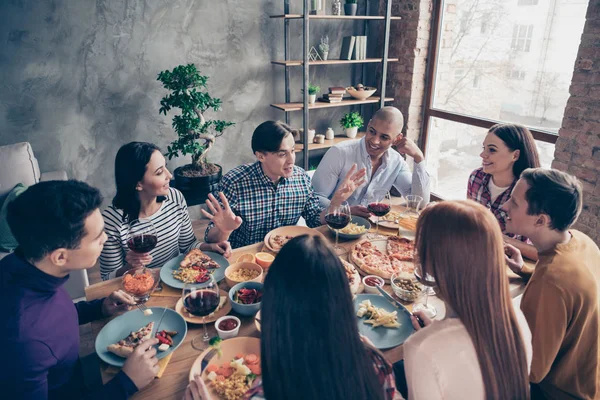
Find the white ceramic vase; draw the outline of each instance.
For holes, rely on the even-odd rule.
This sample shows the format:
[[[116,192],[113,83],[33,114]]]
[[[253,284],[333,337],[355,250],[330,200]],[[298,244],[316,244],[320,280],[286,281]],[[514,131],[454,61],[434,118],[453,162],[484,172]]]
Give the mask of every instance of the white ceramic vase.
[[[351,128],[346,128],[345,131],[347,137],[350,138],[355,138],[357,135],[358,131],[358,127],[353,127]]]
[[[316,94],[309,94],[309,104],[315,104],[316,100]]]

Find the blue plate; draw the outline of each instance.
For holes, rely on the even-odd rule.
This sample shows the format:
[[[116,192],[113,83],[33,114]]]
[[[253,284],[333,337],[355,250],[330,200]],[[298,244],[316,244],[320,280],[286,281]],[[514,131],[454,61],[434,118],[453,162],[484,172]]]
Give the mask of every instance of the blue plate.
[[[162,317],[164,308],[160,307],[150,307],[153,313],[152,315],[146,316],[137,308],[115,318],[103,327],[96,339],[95,346],[96,352],[101,359],[108,364],[118,367],[122,367],[126,359],[107,351],[108,345],[116,343],[120,340],[128,336],[132,331],[136,331],[150,322],[154,321],[154,334],[157,327],[161,330],[177,331],[179,333],[173,337],[173,345],[166,351],[157,353],[157,359],[163,358],[178,348],[185,338],[187,331],[187,325],[183,317],[173,310],[167,308],[159,328],[157,325]]]
[[[381,295],[369,294],[357,294],[354,300],[355,314],[358,310],[359,304],[365,300],[370,300],[371,304],[378,308],[382,308],[390,312],[397,311],[398,318],[399,328],[392,328],[378,327],[374,328],[369,324],[365,324],[366,317],[357,318],[359,333],[365,336],[372,341],[376,348],[381,349],[386,349],[398,346],[404,342],[415,331],[412,325],[408,311],[403,307],[400,309],[395,307],[391,304]]]
[[[367,229],[362,233],[354,234],[350,234],[339,232],[339,239],[349,240],[353,240],[357,239],[361,237],[367,233],[371,227],[371,223],[367,219],[357,216],[352,216],[350,222],[358,225],[363,226]],[[328,227],[331,232],[335,237],[335,230]]]
[[[161,281],[174,288],[183,289],[185,283],[175,278],[173,276],[173,271],[177,270],[185,255],[181,255],[170,260],[161,268],[160,275]],[[221,266],[213,271],[213,276],[218,284],[225,276],[225,269],[229,266],[229,262],[221,255],[217,253],[206,251],[202,251]]]

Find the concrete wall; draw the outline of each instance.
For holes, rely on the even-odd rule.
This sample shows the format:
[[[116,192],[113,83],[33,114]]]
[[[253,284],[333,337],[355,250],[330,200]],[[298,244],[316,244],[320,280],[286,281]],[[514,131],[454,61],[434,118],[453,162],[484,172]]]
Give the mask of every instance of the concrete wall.
[[[283,59],[283,21],[268,18],[269,14],[282,14],[283,0],[128,0],[4,0],[0,5],[0,145],[24,141],[30,141],[43,170],[65,169],[71,177],[83,180],[100,188],[109,199],[114,195],[113,168],[115,154],[121,145],[133,140],[150,141],[164,148],[175,136],[171,128],[171,116],[158,115],[159,100],[166,92],[156,80],[158,72],[185,63],[195,63],[203,74],[208,75],[211,94],[223,100],[223,110],[217,117],[237,123],[218,142],[209,159],[222,164],[225,170],[254,159],[250,149],[251,134],[257,125],[267,119],[284,119],[283,113],[269,107],[269,103],[284,102],[283,67],[272,66],[270,60]],[[338,57],[341,37],[363,28],[357,23],[324,20],[313,22],[311,45],[318,45],[321,34],[328,34],[330,39],[330,58]],[[316,67],[311,72],[311,79],[326,91],[329,86],[352,84],[360,70],[346,66]],[[347,108],[310,113],[319,133],[329,126],[341,133],[338,121]],[[292,56],[300,58],[302,46],[300,21],[290,21]],[[292,102],[301,100],[301,68],[292,69]],[[190,161],[179,158],[168,164],[173,168]],[[292,117],[292,124],[301,124],[301,112]],[[299,2],[291,12],[301,13]]]

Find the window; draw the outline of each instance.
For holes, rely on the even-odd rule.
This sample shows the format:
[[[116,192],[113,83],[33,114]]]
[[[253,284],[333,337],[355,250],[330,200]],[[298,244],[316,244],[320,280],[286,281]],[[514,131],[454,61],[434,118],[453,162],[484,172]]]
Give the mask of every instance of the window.
[[[518,6],[523,6],[536,5],[538,4],[538,0],[518,0]]]
[[[563,0],[554,7],[542,10],[535,18],[526,17],[520,5],[536,5],[537,1],[510,2],[502,0],[446,0],[436,4],[440,13],[435,40],[435,65],[430,66],[431,97],[425,99],[425,113],[422,142],[432,175],[434,193],[444,198],[465,198],[468,175],[481,165],[480,155],[482,142],[489,127],[498,122],[523,124],[533,132],[543,167],[550,167],[554,154],[554,147],[569,95],[569,88],[587,10],[587,2],[578,0]],[[451,2],[455,7],[446,7]]]
[[[533,30],[533,25],[514,25],[513,32],[511,48],[512,50],[528,52],[530,51],[531,42]]]

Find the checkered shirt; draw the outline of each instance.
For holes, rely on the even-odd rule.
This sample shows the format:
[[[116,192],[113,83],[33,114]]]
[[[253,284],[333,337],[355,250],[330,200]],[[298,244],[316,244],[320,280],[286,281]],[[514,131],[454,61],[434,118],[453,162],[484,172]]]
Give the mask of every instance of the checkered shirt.
[[[478,168],[471,173],[468,184],[467,193],[467,198],[475,201],[485,206],[494,214],[500,225],[502,233],[510,237],[527,243],[531,243],[527,237],[511,234],[505,232],[507,213],[501,209],[501,206],[505,204],[509,199],[517,180],[516,178],[508,189],[507,189],[496,198],[494,202],[491,201],[491,192],[489,191],[488,184],[492,176],[493,175],[483,172],[483,168]]]
[[[223,176],[218,189],[225,194],[234,213],[242,218],[243,222],[241,226],[231,234],[229,240],[233,248],[241,247],[262,241],[268,232],[276,228],[283,226],[295,225],[302,215],[309,227],[316,227],[321,225],[320,214],[322,210],[319,201],[312,188],[310,178],[302,168],[295,166],[291,177],[281,179],[276,186],[264,173],[259,161],[252,164],[242,165],[233,169]],[[208,233],[215,225],[211,222],[208,226],[205,233],[205,241],[207,241]]]

